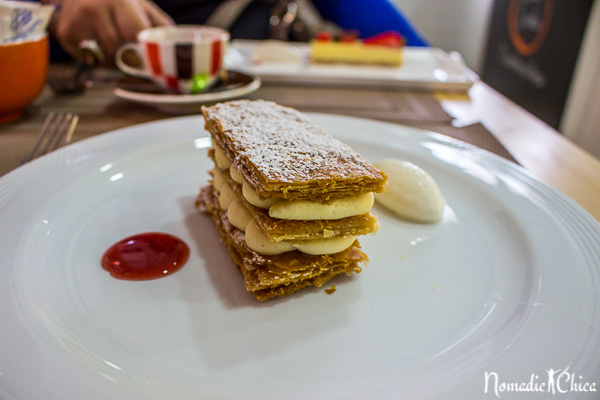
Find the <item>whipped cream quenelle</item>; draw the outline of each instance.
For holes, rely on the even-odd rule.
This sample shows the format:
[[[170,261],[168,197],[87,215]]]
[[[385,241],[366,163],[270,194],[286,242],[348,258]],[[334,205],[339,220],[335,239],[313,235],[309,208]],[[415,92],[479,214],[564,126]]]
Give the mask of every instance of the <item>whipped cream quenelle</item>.
[[[372,164],[382,170],[388,175],[388,185],[385,192],[375,194],[375,200],[382,205],[392,211],[400,217],[424,223],[435,223],[442,219],[443,213],[446,203],[434,179],[425,171],[413,163],[398,159],[384,159]]]

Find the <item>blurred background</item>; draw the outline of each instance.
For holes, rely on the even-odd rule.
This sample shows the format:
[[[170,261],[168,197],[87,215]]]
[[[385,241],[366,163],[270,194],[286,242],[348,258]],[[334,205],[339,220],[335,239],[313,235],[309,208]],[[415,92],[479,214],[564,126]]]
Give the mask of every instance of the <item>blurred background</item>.
[[[397,4],[434,47],[461,53],[467,65],[481,76],[484,81],[596,156],[600,158],[600,63],[598,43],[600,39],[600,0],[443,0],[393,0]],[[517,10],[516,27],[526,42],[531,42],[539,31],[549,29],[541,46],[531,54],[515,48],[510,40],[508,11],[511,7]],[[551,15],[547,18],[543,13],[549,10]]]

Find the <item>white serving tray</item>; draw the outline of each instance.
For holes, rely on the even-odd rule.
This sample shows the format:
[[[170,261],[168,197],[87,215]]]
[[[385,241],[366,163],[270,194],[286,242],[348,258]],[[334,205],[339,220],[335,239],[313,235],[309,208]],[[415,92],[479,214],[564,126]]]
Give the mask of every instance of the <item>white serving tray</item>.
[[[345,65],[339,64],[311,64],[308,43],[289,43],[289,49],[297,56],[298,62],[262,62],[254,58],[254,51],[261,42],[245,40],[234,40],[230,47],[227,59],[229,65],[247,73],[259,75],[264,83],[314,84],[336,86],[364,86],[382,88],[404,88],[443,91],[467,91],[480,77],[466,66],[461,55],[456,52],[448,53],[438,48],[406,47],[404,51],[404,63],[401,67]]]

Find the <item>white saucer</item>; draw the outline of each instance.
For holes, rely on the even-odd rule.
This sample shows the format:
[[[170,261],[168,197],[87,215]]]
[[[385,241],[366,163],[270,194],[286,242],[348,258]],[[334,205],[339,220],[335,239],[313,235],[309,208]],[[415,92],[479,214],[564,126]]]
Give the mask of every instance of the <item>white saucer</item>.
[[[231,84],[226,85],[219,83],[205,92],[197,94],[167,94],[149,91],[137,90],[131,85],[128,87],[116,87],[113,92],[117,97],[150,106],[167,113],[176,114],[187,114],[200,112],[201,106],[205,104],[241,97],[258,89],[261,84],[260,78],[256,76],[234,71],[229,71],[229,77],[235,76],[236,80]],[[138,85],[140,88],[149,87],[147,83]]]

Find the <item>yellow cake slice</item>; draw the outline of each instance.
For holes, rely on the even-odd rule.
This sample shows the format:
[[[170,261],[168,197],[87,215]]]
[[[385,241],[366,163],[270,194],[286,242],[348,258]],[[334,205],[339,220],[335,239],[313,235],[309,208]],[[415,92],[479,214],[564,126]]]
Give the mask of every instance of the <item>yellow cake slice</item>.
[[[324,38],[316,38],[310,42],[310,47],[311,61],[315,63],[334,63],[357,64],[368,64],[392,66],[400,66],[403,62],[403,48],[404,40],[396,32],[385,32],[376,36],[362,40],[355,38],[351,38],[351,40],[332,40],[328,37]]]

